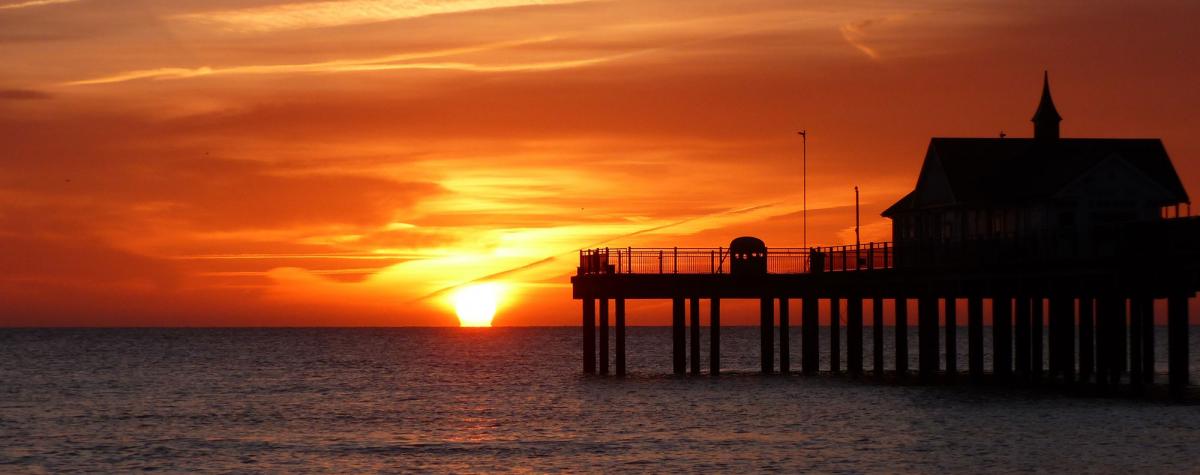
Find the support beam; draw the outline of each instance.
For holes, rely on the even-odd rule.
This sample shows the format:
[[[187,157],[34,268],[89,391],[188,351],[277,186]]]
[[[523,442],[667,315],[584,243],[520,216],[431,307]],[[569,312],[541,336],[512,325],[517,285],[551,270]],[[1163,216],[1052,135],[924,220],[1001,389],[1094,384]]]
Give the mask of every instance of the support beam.
[[[829,328],[830,350],[830,372],[837,373],[841,371],[841,347],[840,343],[841,312],[841,300],[835,297],[829,299],[830,305],[830,324]]]
[[[591,297],[582,299],[582,330],[583,372],[586,374],[594,374],[596,370],[595,327],[595,300]]]
[[[1074,329],[1075,315],[1075,301],[1070,295],[1060,295],[1050,298],[1051,321],[1057,321],[1056,328],[1057,333],[1055,337],[1056,341],[1058,366],[1058,374],[1064,382],[1070,383],[1075,381],[1075,333]]]
[[[861,376],[863,369],[863,300],[856,296],[851,296],[847,301],[847,348],[848,372],[853,376]]]
[[[818,299],[811,295],[803,298],[801,307],[802,313],[802,371],[806,374],[816,374],[819,370],[819,332]]]
[[[883,327],[884,302],[882,298],[877,297],[872,299],[873,315],[873,369],[876,377],[882,376],[884,371],[884,344]]]
[[[1031,304],[1031,324],[1030,328],[1031,350],[1030,355],[1031,377],[1034,381],[1041,379],[1044,369],[1044,352],[1045,342],[1043,330],[1044,326],[1044,309],[1043,298],[1039,296],[1032,299]]]
[[[1188,339],[1188,296],[1184,294],[1171,295],[1167,300],[1168,312],[1168,360],[1169,382],[1172,393],[1176,395],[1183,395],[1189,382]]]
[[[1150,383],[1154,381],[1155,365],[1155,331],[1154,300],[1150,298],[1141,299],[1142,311],[1144,316],[1142,333],[1143,341],[1142,345],[1143,357],[1143,377],[1145,382]]]
[[[720,298],[711,298],[710,304],[710,376],[718,376],[720,372]]]
[[[908,370],[908,346],[907,331],[908,327],[907,308],[907,298],[897,298],[895,301],[895,307],[894,311],[895,317],[895,355],[896,361],[895,365],[898,378],[905,378]]]
[[[1097,383],[1105,385],[1119,383],[1119,371],[1116,338],[1117,319],[1124,318],[1124,308],[1123,299],[1112,295],[1107,295],[1097,299],[1097,364],[1098,368],[1096,377]]]
[[[1086,382],[1091,381],[1095,371],[1095,320],[1094,299],[1090,296],[1084,295],[1079,300],[1079,382]]]
[[[944,308],[943,312],[944,316],[945,362],[945,371],[948,377],[953,377],[957,372],[957,300],[953,297],[948,297],[944,299]]]
[[[760,356],[761,372],[764,374],[771,374],[774,370],[774,337],[773,333],[774,329],[774,299],[769,297],[764,297],[760,299]]]
[[[609,375],[609,299],[602,297],[599,301],[600,306],[599,323],[599,375]]]
[[[1001,381],[1007,380],[1012,375],[1012,321],[1013,317],[1012,306],[1012,298],[1007,296],[1000,296],[992,298],[993,334],[993,372],[996,378]]]
[[[700,356],[700,299],[693,296],[690,300],[690,366],[691,374],[699,376],[701,367]]]
[[[1141,302],[1143,298],[1135,297],[1130,299],[1129,304],[1130,319],[1129,334],[1129,363],[1130,385],[1136,389],[1140,389],[1144,383],[1143,366],[1142,358],[1144,355],[1142,347],[1143,340],[1142,333],[1144,326],[1143,321],[1144,317],[1143,313],[1144,307]]]
[[[685,374],[686,370],[685,339],[685,303],[683,298],[673,298],[672,303],[672,343],[673,373],[677,375]]]
[[[1030,329],[1031,307],[1030,299],[1025,296],[1020,296],[1015,299],[1014,326],[1015,351],[1014,356],[1015,373],[1022,378],[1028,378],[1030,374],[1030,352],[1031,348]]]
[[[779,369],[780,373],[786,375],[790,373],[790,316],[789,299],[785,297],[779,299]]]
[[[924,382],[930,382],[935,379],[939,366],[938,313],[938,299],[934,297],[923,295],[918,300],[918,364],[920,379]]]
[[[967,299],[968,338],[968,359],[969,373],[972,380],[976,382],[982,382],[984,369],[983,348],[983,306],[982,297],[972,296]]]
[[[617,298],[614,302],[615,306],[616,342],[615,340],[616,376],[626,376],[626,342],[625,299],[621,298]]]

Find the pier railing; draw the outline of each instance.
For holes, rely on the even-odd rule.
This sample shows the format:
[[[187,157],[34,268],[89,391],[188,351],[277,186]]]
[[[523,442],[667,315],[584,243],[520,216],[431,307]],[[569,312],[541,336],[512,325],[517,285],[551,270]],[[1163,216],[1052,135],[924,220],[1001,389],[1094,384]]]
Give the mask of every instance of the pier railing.
[[[724,274],[730,272],[729,248],[687,248],[683,247],[661,248],[627,248],[604,248],[580,250],[578,274]],[[766,254],[767,274],[798,274],[814,272],[839,272],[890,268],[894,266],[894,248],[890,242],[874,242],[858,245],[851,245],[808,248],[768,248]],[[813,268],[814,263],[820,267]]]

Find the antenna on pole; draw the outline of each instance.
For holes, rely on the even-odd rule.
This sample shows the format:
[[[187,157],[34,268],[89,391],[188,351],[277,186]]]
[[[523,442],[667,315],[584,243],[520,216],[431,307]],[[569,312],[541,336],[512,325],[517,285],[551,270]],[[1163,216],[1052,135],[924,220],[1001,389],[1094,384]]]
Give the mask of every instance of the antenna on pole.
[[[856,250],[861,244],[860,238],[860,234],[859,191],[859,187],[855,185],[854,189],[855,193],[855,224],[856,246]]]
[[[807,201],[806,196],[807,192],[806,171],[806,165],[807,159],[806,154],[807,134],[807,130],[802,130],[797,133],[802,137],[802,223],[802,232],[803,248],[807,249]]]

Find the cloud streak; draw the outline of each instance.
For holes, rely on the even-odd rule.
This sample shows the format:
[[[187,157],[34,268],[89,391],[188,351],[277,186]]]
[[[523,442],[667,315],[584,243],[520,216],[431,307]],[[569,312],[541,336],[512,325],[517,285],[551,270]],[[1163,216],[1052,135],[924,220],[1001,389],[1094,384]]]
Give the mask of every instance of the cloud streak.
[[[353,0],[349,1],[329,1],[309,3],[299,3],[179,15],[175,19],[206,24],[211,24],[229,30],[245,32],[262,32],[351,25],[422,17],[436,15],[515,7],[579,3],[586,0],[442,0],[438,1],[418,0]],[[71,1],[67,0],[41,0],[46,1]]]
[[[541,37],[514,41],[502,42],[479,46],[356,59],[348,59],[308,63],[219,67],[204,66],[195,68],[169,67],[128,71],[100,77],[67,82],[64,86],[79,86],[109,84],[140,80],[172,80],[219,76],[366,72],[396,70],[444,70],[474,72],[527,72],[557,70],[589,66],[624,58],[639,53],[634,52],[589,58],[502,64],[484,64],[457,61],[409,62],[414,60],[440,58],[552,41],[555,37]]]
[[[59,4],[72,3],[78,2],[80,0],[32,0],[13,4],[0,5],[0,10],[12,10],[51,5]]]

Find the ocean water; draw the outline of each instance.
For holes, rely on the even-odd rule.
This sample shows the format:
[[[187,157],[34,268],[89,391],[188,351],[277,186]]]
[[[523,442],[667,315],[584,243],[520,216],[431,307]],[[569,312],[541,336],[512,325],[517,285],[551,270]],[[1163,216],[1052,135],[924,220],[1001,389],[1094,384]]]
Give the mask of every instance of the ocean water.
[[[0,473],[51,472],[401,472],[582,471],[722,472],[755,471],[1012,473],[1016,471],[1166,473],[1200,472],[1200,406],[1120,398],[1072,397],[1051,390],[892,385],[830,377],[763,377],[753,374],[758,364],[756,327],[723,328],[723,365],[730,373],[719,378],[670,376],[669,328],[629,328],[629,379],[581,376],[578,328],[415,329],[216,329],[0,330]]]

